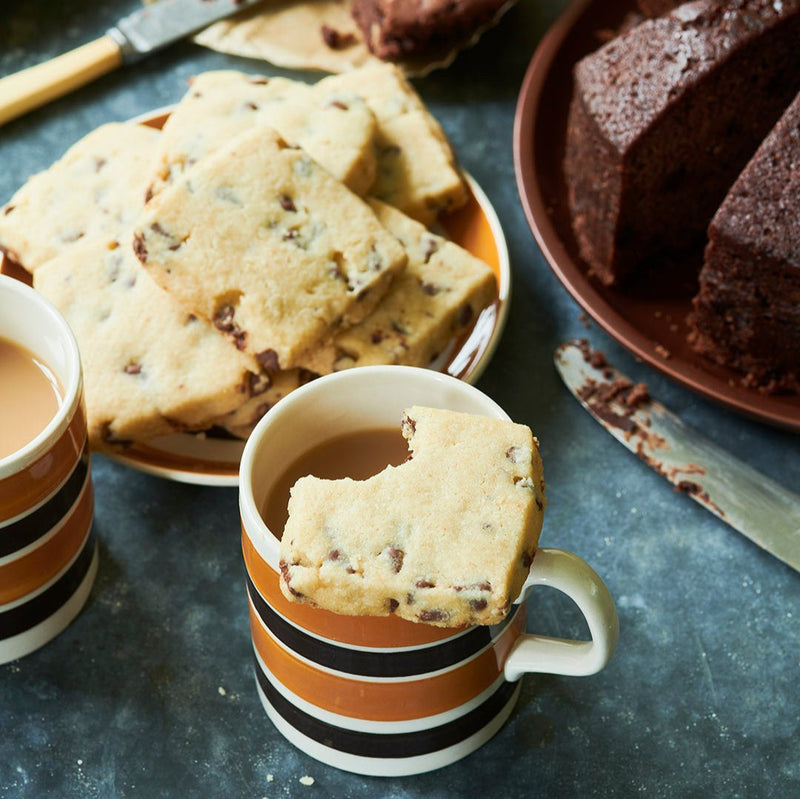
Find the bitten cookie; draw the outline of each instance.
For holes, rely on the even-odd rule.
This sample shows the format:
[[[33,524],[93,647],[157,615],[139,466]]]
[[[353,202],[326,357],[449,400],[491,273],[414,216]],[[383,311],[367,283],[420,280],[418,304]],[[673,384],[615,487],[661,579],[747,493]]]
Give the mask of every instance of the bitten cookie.
[[[289,144],[274,130],[266,126],[247,131],[197,165],[190,174],[149,201],[137,224],[133,249],[154,279],[188,307],[229,335],[240,349],[255,355],[266,369],[287,369],[296,365],[300,354],[340,327],[356,323],[366,316],[384,293],[394,273],[405,267],[406,256],[398,241],[382,227],[369,207],[299,148]]]
[[[247,400],[257,380],[255,361],[239,351],[211,325],[185,310],[151,280],[127,244],[93,241],[45,264],[34,275],[34,287],[51,301],[63,314],[77,338],[83,366],[90,441],[95,450],[117,448],[131,442],[145,441],[162,434],[209,427],[213,418],[229,412]]]
[[[319,92],[343,91],[360,95],[375,114],[377,125],[375,140],[377,159],[377,174],[370,194],[429,226],[434,222],[440,213],[460,207],[466,202],[468,195],[466,184],[457,168],[454,153],[441,127],[398,67],[391,64],[376,64],[326,78],[316,84],[315,90]]]
[[[449,627],[495,623],[504,618],[527,577],[542,526],[545,504],[543,471],[537,441],[527,427],[507,421],[437,409],[413,407],[405,411],[402,428],[413,456],[408,461],[363,481],[300,478],[290,492],[289,515],[280,546],[282,592],[291,600],[305,602],[342,614],[383,616],[393,613],[408,620]]]
[[[130,228],[143,205],[157,143],[161,134],[155,129],[132,123],[108,123],[96,129],[77,142],[52,166],[30,178],[14,195],[0,212],[0,248],[31,272],[35,272],[42,263],[94,238],[114,239]]]
[[[156,164],[156,177],[149,194],[154,195],[206,156],[255,124],[270,124],[288,141],[302,147],[317,161],[357,194],[365,194],[374,180],[376,168],[373,140],[375,125],[374,115],[361,98],[352,93],[329,91],[314,91],[305,83],[284,78],[250,75],[235,71],[225,70],[202,73],[193,78],[190,88],[171,113],[164,126]]]
[[[361,322],[337,335],[334,340],[310,352],[302,364],[319,375],[355,366],[392,363],[425,366],[443,352],[456,335],[463,331],[496,296],[496,282],[491,268],[459,246],[431,232],[424,226],[395,209],[377,200],[371,200],[370,204],[379,220],[402,244],[408,256],[406,270],[394,279],[389,289],[372,313]]]

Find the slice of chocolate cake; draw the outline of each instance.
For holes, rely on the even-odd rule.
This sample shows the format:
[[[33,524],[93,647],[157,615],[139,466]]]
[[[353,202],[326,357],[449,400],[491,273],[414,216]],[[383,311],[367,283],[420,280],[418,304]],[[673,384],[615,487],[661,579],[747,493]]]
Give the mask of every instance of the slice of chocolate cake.
[[[746,382],[769,391],[800,391],[800,99],[798,95],[733,186],[711,222],[704,266],[700,275],[700,291],[693,304],[690,341],[696,350],[718,362],[746,373]]]
[[[707,225],[734,180],[800,88],[800,0],[701,0],[681,5],[669,14],[645,21],[581,60],[574,71],[575,87],[568,121],[565,168],[573,227],[583,259],[604,284],[616,284],[645,265],[658,266],[703,245]]]
[[[513,4],[514,0],[353,0],[351,8],[352,16],[362,32],[364,40],[373,54],[384,60],[400,60],[437,53],[462,43],[481,28],[495,21],[504,10]]]

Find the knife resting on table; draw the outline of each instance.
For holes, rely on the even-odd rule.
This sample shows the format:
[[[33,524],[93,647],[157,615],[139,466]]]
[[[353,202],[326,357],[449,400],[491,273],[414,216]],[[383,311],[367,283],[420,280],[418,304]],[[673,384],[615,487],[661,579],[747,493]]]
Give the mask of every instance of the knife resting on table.
[[[796,570],[800,571],[800,496],[777,483],[703,437],[650,397],[645,386],[636,384],[608,364],[602,354],[591,349],[585,340],[564,343],[555,351],[555,365],[567,387],[589,413],[615,438],[673,484],[745,536]]]

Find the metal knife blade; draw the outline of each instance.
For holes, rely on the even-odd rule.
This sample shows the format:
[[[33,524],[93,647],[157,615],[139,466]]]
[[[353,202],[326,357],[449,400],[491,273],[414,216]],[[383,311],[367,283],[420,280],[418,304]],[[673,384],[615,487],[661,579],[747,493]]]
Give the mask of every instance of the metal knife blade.
[[[107,33],[119,46],[125,63],[133,62],[159,49],[200,30],[214,22],[245,9],[263,0],[159,0],[141,8],[121,19]]]
[[[591,349],[585,340],[567,342],[556,349],[554,361],[557,369],[569,390],[601,425],[626,447],[673,484],[735,529],[794,569],[800,571],[800,497],[735,457],[702,436],[649,396],[645,386],[635,384],[624,375],[606,363],[603,354]]]
[[[0,125],[86,84],[122,65],[135,62],[151,53],[204,28],[216,21],[254,5],[264,0],[160,0],[155,3],[142,7],[122,19],[103,36],[57,57],[0,79]]]

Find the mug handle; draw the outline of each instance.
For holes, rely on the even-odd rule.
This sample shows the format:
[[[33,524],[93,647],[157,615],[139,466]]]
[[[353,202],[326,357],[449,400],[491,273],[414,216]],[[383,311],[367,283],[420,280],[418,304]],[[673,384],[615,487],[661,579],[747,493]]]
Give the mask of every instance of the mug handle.
[[[516,681],[525,673],[534,672],[573,676],[587,676],[598,672],[609,662],[616,646],[619,634],[618,615],[610,593],[601,579],[587,563],[577,556],[564,550],[542,547],[536,551],[531,572],[521,591],[519,602],[524,601],[531,589],[537,585],[547,585],[562,591],[576,603],[588,624],[591,640],[587,641],[568,640],[531,634],[522,634],[514,644],[504,664],[504,677],[510,681]]]

